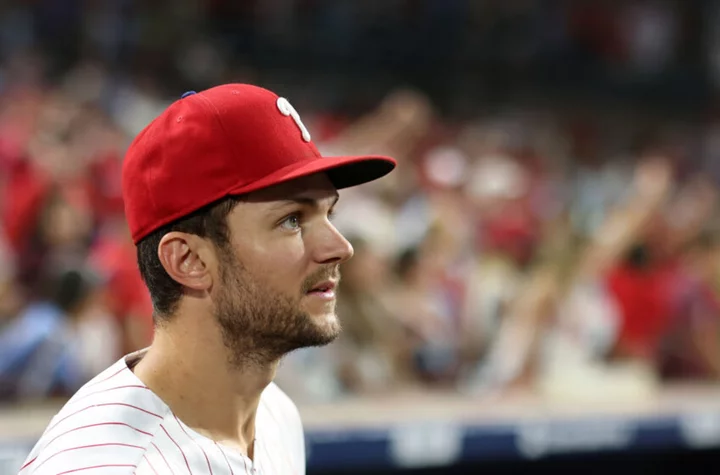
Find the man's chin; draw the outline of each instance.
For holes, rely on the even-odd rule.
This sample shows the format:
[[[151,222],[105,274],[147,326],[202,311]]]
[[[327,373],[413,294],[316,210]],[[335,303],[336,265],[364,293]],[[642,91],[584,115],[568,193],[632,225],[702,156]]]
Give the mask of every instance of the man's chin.
[[[318,347],[326,346],[336,340],[340,332],[339,331],[317,331],[303,335],[293,340],[290,344],[287,353],[303,348]]]
[[[331,334],[327,333],[329,334],[324,334],[320,337],[314,341],[312,345],[306,345],[309,346],[320,347],[328,345],[336,340],[340,333],[335,333]]]
[[[339,320],[334,308],[333,308],[312,314],[311,313],[311,318],[317,325],[328,328],[333,327],[339,327]]]
[[[341,326],[337,316],[334,312],[326,314],[319,315],[313,318],[318,335],[323,335],[318,339],[326,340],[325,345],[335,340],[339,335],[341,331]]]
[[[307,346],[323,346],[328,344],[337,339],[341,332],[341,326],[338,318],[336,314],[334,312],[315,316],[312,318],[315,329],[315,333],[312,344]]]

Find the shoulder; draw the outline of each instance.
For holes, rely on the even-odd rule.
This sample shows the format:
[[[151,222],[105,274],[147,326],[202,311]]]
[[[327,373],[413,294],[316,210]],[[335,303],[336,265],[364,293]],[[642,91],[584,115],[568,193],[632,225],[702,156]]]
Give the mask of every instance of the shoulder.
[[[257,414],[264,427],[262,431],[267,435],[272,434],[271,438],[277,443],[277,447],[283,447],[286,455],[293,467],[293,472],[297,474],[304,474],[306,461],[304,432],[300,414],[296,405],[287,394],[273,382],[264,391],[261,398],[261,407],[264,409]],[[264,431],[269,429],[269,433]]]
[[[262,394],[262,400],[266,407],[277,417],[284,419],[284,422],[295,422],[301,425],[301,419],[300,414],[296,405],[292,400],[275,382],[269,384]]]
[[[90,474],[102,473],[117,474],[133,473],[168,413],[168,407],[135,377],[123,362],[114,365],[80,389],[51,421],[25,463],[20,475],[37,475],[71,473],[82,470]]]

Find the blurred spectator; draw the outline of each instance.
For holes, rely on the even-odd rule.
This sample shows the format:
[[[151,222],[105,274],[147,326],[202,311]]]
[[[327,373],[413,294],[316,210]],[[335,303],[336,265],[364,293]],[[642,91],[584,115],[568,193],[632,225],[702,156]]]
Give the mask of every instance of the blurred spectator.
[[[661,376],[668,379],[699,380],[720,380],[720,310],[720,301],[717,294],[717,288],[720,251],[720,244],[717,234],[706,232],[694,239],[684,251],[681,260],[682,269],[675,280],[671,295],[672,300],[667,330],[662,337],[659,362]]]
[[[340,354],[339,377],[349,392],[366,393],[392,390],[413,381],[413,341],[404,323],[399,319],[397,294],[398,284],[393,277],[389,259],[376,251],[366,242],[355,238],[352,242],[355,252],[354,257],[344,268],[339,294],[338,311],[344,332],[336,345]]]
[[[112,362],[115,356],[114,329],[105,325],[104,316],[98,312],[97,303],[98,282],[95,277],[85,271],[48,269],[43,278],[36,300],[15,317],[6,322],[0,333],[0,398],[30,400],[48,397],[70,395],[92,376]]]
[[[120,331],[120,353],[125,354],[149,346],[152,340],[153,323],[152,318],[152,303],[144,283],[137,269],[135,248],[126,225],[122,222],[116,222],[106,226],[98,237],[89,256],[89,262],[98,273],[107,281],[102,293],[102,298],[107,312],[112,316]]]

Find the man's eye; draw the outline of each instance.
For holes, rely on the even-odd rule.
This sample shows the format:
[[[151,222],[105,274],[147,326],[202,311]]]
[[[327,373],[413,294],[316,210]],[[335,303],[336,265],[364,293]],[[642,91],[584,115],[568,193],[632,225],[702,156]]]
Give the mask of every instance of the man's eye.
[[[296,214],[294,214],[289,216],[282,221],[280,225],[283,229],[287,230],[292,231],[296,230],[300,228],[300,217]]]

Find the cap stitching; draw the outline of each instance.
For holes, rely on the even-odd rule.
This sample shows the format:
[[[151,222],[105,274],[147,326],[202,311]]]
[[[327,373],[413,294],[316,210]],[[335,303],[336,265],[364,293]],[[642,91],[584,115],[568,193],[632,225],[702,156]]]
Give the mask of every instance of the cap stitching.
[[[187,215],[190,212],[183,212],[179,214],[174,213],[162,220],[161,224],[153,223],[147,224],[141,228],[138,232],[134,234],[133,238],[136,242],[163,226],[168,224]],[[157,212],[158,208],[155,196],[153,192],[157,177],[158,171],[156,167],[149,167],[148,174],[148,180],[143,180],[147,198],[151,207]],[[145,134],[153,137],[157,132],[156,128],[151,125],[159,121],[162,115],[152,120],[150,124],[146,127]],[[190,100],[194,97],[203,97],[199,94],[194,94],[187,97],[185,100]],[[220,125],[223,130],[223,133],[227,134],[221,123]],[[176,101],[168,107],[170,108],[179,101]],[[212,110],[209,110],[210,116],[214,115]],[[212,201],[200,206],[204,206]]]
[[[170,214],[163,219],[155,222],[145,226],[137,234],[136,241],[145,237],[152,232],[163,226],[183,217],[192,212],[183,210],[178,212]],[[194,98],[201,98],[205,104],[206,112],[217,121],[225,137],[226,142],[229,142],[227,131],[219,119],[219,112],[212,102],[201,94],[196,93],[186,97],[185,100],[191,100]],[[192,206],[193,210],[200,208],[227,195],[229,190],[224,190],[219,196],[196,207]],[[152,204],[156,210],[157,208],[154,202],[154,198],[150,192],[150,185],[146,183]],[[155,174],[153,170],[150,175],[150,180],[155,181]]]
[[[220,112],[210,99],[201,94],[197,94],[194,96],[202,99],[208,107],[213,110],[210,111],[216,121],[219,125],[225,137],[225,141],[229,144],[229,148],[231,148],[233,153],[236,158],[240,157],[237,150],[235,148],[235,144],[229,140],[229,135],[220,117]],[[212,113],[214,110],[214,114]]]

